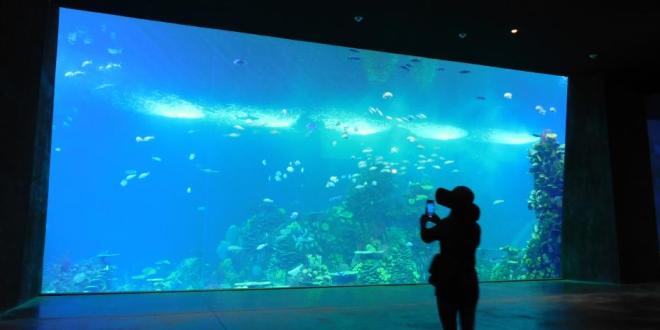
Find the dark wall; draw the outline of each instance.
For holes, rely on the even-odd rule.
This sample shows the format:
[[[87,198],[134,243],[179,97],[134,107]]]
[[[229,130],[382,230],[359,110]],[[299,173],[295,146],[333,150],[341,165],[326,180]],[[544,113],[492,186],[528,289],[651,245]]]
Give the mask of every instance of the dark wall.
[[[562,227],[562,276],[570,279],[615,282],[620,280],[618,250],[618,243],[616,239],[616,227],[613,188],[611,177],[610,156],[608,138],[608,120],[606,112],[605,79],[603,75],[574,76],[569,79],[568,106],[564,190],[564,217]]]
[[[2,61],[0,89],[2,116],[0,131],[2,135],[2,159],[0,163],[0,267],[0,312],[38,294],[40,290],[41,261],[44,237],[47,166],[40,166],[48,156],[49,144],[50,109],[52,104],[53,65],[43,66],[44,61],[49,62],[46,54],[54,49],[48,47],[45,36],[54,33],[52,21],[48,22],[49,5],[44,1],[31,7],[19,2],[3,1],[0,8],[2,19],[2,52],[6,59]]]
[[[568,96],[567,141],[565,181],[564,218],[562,232],[562,272],[564,277],[570,279],[630,283],[660,280],[660,263],[657,252],[658,240],[656,226],[652,178],[646,121],[646,98],[653,88],[648,79],[649,73],[627,72],[571,77]]]

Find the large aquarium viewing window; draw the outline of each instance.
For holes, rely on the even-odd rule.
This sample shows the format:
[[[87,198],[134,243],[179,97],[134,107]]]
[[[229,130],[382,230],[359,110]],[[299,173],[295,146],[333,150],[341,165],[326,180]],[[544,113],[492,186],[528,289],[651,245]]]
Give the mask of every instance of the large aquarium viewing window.
[[[466,185],[472,188],[481,211],[482,240],[476,256],[480,281],[560,278],[560,232],[562,208],[567,77],[563,77],[360,49],[311,43],[66,9],[61,9],[59,21],[42,293],[116,292],[427,283],[427,268],[439,245],[423,243],[419,237],[419,218],[436,188]],[[441,217],[449,212],[438,206]]]

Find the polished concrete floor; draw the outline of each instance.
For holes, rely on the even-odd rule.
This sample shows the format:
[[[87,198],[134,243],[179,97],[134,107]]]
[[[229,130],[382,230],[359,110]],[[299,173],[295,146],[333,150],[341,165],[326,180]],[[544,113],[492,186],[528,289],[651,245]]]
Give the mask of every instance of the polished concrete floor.
[[[266,329],[270,330],[285,329],[439,329],[432,287],[424,285],[408,286],[389,286],[301,289],[258,290],[167,293],[83,295],[39,297],[3,315],[0,321],[0,329]],[[660,329],[660,284],[620,286],[567,281],[481,283],[481,300],[477,312],[477,329]]]

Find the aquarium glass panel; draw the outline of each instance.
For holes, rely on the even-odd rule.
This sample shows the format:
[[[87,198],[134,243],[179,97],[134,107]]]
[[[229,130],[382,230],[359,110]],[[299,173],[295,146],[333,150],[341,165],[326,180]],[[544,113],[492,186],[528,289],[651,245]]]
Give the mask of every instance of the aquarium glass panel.
[[[438,187],[470,186],[481,209],[481,243],[477,253],[477,268],[481,281],[559,278],[559,262],[567,83],[565,77],[353,48],[335,46],[66,9],[60,9],[46,234],[42,292],[49,293],[112,292],[427,283],[429,261],[439,249],[438,243],[424,244],[419,237],[419,218]],[[438,205],[437,213],[444,218],[449,210]]]

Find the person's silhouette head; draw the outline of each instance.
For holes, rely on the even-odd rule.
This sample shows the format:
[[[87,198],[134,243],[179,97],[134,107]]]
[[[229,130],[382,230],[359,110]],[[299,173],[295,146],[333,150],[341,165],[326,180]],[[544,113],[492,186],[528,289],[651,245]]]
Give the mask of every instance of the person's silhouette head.
[[[473,203],[475,198],[474,194],[471,189],[465,186],[456,186],[452,191],[453,198],[455,206],[458,207],[462,206],[466,206]]]

